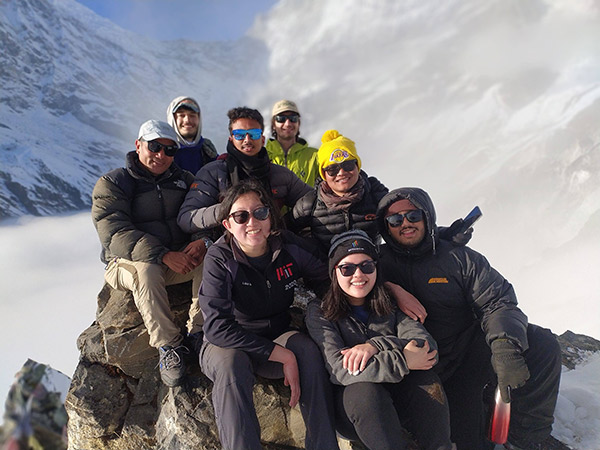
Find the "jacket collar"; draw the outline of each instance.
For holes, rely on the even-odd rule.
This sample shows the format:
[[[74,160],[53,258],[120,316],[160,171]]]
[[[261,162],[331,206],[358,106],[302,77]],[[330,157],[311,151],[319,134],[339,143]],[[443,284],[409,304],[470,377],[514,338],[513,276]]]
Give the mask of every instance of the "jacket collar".
[[[161,175],[155,176],[146,169],[140,162],[136,151],[132,151],[126,154],[126,168],[133,178],[148,180],[152,182],[164,180],[169,178],[180,170],[175,163],[172,163],[170,167],[163,173]]]
[[[225,238],[231,249],[234,259],[238,262],[242,263],[246,265],[250,265],[247,255],[243,251],[240,247],[237,241],[234,236],[228,233]],[[283,246],[283,241],[280,232],[271,233],[271,234],[268,238],[267,243],[271,252],[272,256],[272,261],[274,261],[279,255]]]

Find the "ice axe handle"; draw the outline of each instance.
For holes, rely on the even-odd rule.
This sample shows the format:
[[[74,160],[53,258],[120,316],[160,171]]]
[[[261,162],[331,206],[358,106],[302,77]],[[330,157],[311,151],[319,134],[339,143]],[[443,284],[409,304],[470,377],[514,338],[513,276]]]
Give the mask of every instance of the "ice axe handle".
[[[499,387],[496,387],[494,398],[493,409],[492,408],[489,424],[489,430],[488,439],[493,443],[502,445],[506,443],[508,435],[510,423],[510,414],[511,406],[510,402],[507,403],[503,401],[500,392]]]

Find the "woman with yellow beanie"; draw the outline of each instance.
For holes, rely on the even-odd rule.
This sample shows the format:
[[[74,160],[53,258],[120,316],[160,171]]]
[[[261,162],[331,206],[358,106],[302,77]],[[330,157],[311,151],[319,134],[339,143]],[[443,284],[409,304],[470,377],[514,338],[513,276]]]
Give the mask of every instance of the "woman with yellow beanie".
[[[334,130],[328,130],[323,134],[321,146],[318,151],[318,165],[322,180],[317,181],[314,190],[308,193],[297,202],[292,212],[289,225],[293,231],[309,230],[311,237],[318,241],[323,252],[327,254],[331,239],[335,235],[353,229],[360,229],[366,232],[372,240],[376,240],[377,234],[375,214],[379,200],[389,191],[376,177],[370,177],[361,170],[361,161],[353,141]]]

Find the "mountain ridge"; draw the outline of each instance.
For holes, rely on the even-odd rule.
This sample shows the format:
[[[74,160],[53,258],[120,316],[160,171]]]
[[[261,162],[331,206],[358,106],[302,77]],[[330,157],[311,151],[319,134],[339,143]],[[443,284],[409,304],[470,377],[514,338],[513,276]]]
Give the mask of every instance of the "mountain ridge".
[[[159,42],[133,34],[96,15],[73,0],[16,1],[8,0],[0,5],[0,41],[5,49],[0,56],[0,100],[5,106],[0,114],[0,163],[0,219],[28,214],[50,215],[89,207],[91,190],[98,177],[112,168],[123,166],[125,152],[131,150],[140,124],[151,117],[165,120],[166,105],[176,93],[185,92],[205,100],[208,105],[220,104],[218,110],[204,114],[205,129],[216,129],[215,123],[222,124],[227,105],[236,104],[237,96],[244,91],[227,92],[230,64],[220,56],[228,53],[252,68],[253,62],[246,56],[254,44],[249,38],[234,43]],[[214,133],[225,141],[226,130]],[[222,102],[215,101],[214,97],[222,98]]]

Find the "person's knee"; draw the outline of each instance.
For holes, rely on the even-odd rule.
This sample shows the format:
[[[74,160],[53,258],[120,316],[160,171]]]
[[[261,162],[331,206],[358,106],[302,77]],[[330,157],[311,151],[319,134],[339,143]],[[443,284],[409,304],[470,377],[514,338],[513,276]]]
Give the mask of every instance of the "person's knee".
[[[560,345],[555,335],[548,329],[533,325],[529,325],[528,334],[529,344],[529,348],[525,355],[527,361],[535,361],[535,364],[547,370],[554,366],[560,367],[562,358]]]
[[[302,333],[296,333],[288,339],[286,346],[289,350],[293,352],[297,359],[299,365],[308,363],[309,364],[317,364],[323,365],[321,352],[318,347],[310,337]]]
[[[225,387],[231,385],[253,385],[255,378],[250,358],[245,352],[237,350],[227,349],[218,353],[217,357],[207,363],[211,366],[205,369],[209,372],[216,388],[221,387]],[[203,365],[206,367],[206,363]]]
[[[355,420],[357,416],[363,416],[365,413],[370,415],[369,409],[372,405],[379,409],[386,401],[390,401],[389,394],[381,384],[375,383],[355,383],[345,387],[343,395],[343,405],[347,415],[351,420]]]
[[[137,282],[140,285],[153,285],[159,283],[165,284],[164,277],[164,269],[162,265],[153,263],[141,262],[136,262],[135,265]]]

